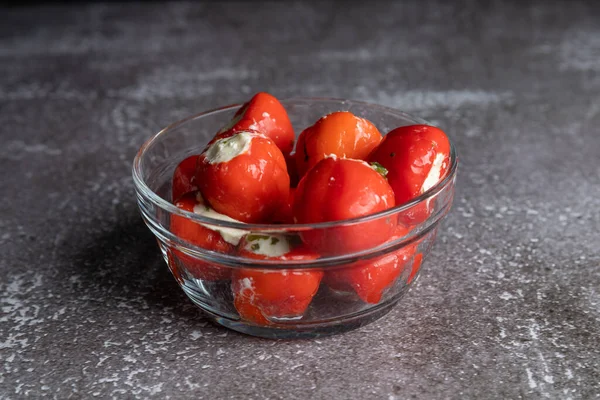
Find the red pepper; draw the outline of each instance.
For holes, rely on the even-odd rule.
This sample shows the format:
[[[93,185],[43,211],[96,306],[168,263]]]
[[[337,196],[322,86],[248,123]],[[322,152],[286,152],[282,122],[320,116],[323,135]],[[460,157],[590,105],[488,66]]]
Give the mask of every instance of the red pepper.
[[[335,290],[346,291],[354,291],[364,302],[374,304],[379,303],[385,291],[392,286],[407,266],[413,255],[417,246],[416,242],[395,251],[373,259],[356,262],[352,265],[332,270],[327,272],[324,279],[325,283],[331,288]],[[407,234],[408,230],[404,227],[398,226],[396,233],[389,241],[394,241]]]
[[[194,155],[188,157],[179,163],[174,172],[172,182],[172,200],[175,201],[185,194],[199,189],[195,183],[195,173],[198,155]]]
[[[220,130],[215,138],[223,138],[240,131],[244,131],[249,129],[257,131],[269,138],[277,145],[284,155],[288,155],[292,150],[294,145],[295,137],[294,131],[288,115],[282,104],[273,96],[264,92],[259,92],[249,101],[240,107],[229,124]]]
[[[308,307],[317,291],[323,275],[323,271],[316,269],[272,269],[242,268],[234,271],[232,279],[232,288],[234,296],[234,304],[242,319],[262,325],[272,324],[272,318],[298,318],[302,316]],[[317,254],[303,247],[288,249],[289,243],[286,238],[267,235],[249,234],[240,245],[240,254],[246,258],[280,260],[312,260],[318,258]],[[261,246],[279,246],[280,253],[269,255],[261,254]],[[280,255],[282,246],[285,253]],[[273,245],[274,241],[281,241]]]
[[[284,156],[274,142],[254,131],[241,131],[230,137],[217,140],[202,153],[198,159],[196,175],[196,182],[205,200],[218,212],[240,221],[250,223],[261,223],[268,222],[273,214],[283,206],[288,199],[290,187],[290,180],[287,171]]]
[[[380,142],[382,137],[378,129],[369,121],[346,111],[332,113],[321,118],[313,125],[305,130],[300,134],[296,148],[295,156],[298,174],[301,177],[321,160],[330,155],[334,155],[343,158],[359,159],[364,160]]]
[[[450,143],[444,132],[438,128],[426,125],[411,125],[397,128],[388,133],[369,157],[369,161],[380,163],[388,172],[387,179],[394,191],[397,205],[406,203],[425,192],[439,182],[446,174],[450,166]],[[431,208],[428,203],[424,202],[413,207],[401,216],[401,222],[410,225],[414,225],[422,222],[431,214]]]
[[[345,220],[368,215],[391,208],[395,205],[394,192],[384,177],[363,161],[333,157],[329,157],[322,160],[316,165],[301,179],[295,195],[293,211],[295,222],[305,224]],[[382,218],[356,224],[331,228],[310,230],[301,233],[302,239],[307,246],[323,255],[346,254],[372,248],[387,241],[396,227],[396,221],[390,218]]]
[[[173,234],[185,241],[187,241],[201,248],[222,253],[231,253],[234,249],[233,245],[225,241],[219,232],[210,229],[187,218],[177,215],[171,215],[170,229]],[[229,279],[230,275],[230,269],[225,267],[216,265],[194,257],[176,249],[172,249],[172,256],[176,257],[195,278],[212,281]],[[189,192],[174,203],[177,207],[189,212],[194,212],[194,208],[197,206],[205,207],[199,196],[199,192]]]

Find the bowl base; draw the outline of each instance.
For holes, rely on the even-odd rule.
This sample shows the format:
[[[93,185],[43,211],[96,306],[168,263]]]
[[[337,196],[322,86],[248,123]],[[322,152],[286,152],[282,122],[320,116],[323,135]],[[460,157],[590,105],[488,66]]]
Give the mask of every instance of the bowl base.
[[[376,305],[368,305],[360,301],[356,295],[345,293],[337,293],[337,300],[332,302],[332,291],[326,287],[322,287],[313,299],[313,303],[302,318],[297,320],[275,321],[270,325],[258,325],[242,320],[233,305],[233,300],[229,281],[208,282],[195,279],[183,280],[182,288],[190,300],[203,311],[215,323],[238,332],[253,336],[272,339],[292,339],[315,338],[333,335],[353,330],[377,320],[389,312],[407,292],[409,287],[404,284],[393,290],[394,296],[385,295],[380,304]]]
[[[222,326],[241,333],[257,337],[272,339],[308,339],[329,336],[346,332],[359,328],[372,322],[382,317],[390,311],[398,301],[389,302],[362,312],[357,315],[333,321],[316,321],[312,323],[276,325],[270,326],[259,326],[242,321],[238,319],[232,319],[217,315],[205,309],[202,305],[195,302],[208,316],[212,321]]]

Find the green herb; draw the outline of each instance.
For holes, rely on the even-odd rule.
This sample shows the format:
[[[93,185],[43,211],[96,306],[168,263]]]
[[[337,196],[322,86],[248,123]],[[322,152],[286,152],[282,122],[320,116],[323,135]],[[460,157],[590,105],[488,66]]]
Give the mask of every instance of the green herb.
[[[374,162],[370,163],[371,168],[377,172],[385,178],[387,177],[388,171],[388,170],[379,163],[377,162]]]
[[[260,249],[260,245],[257,243],[256,243],[252,245],[251,248],[252,251],[256,251]]]
[[[248,241],[267,240],[271,237],[266,235],[252,234],[250,234],[246,237]]]
[[[276,245],[280,240],[278,238],[274,237],[272,237],[271,240],[271,245]]]

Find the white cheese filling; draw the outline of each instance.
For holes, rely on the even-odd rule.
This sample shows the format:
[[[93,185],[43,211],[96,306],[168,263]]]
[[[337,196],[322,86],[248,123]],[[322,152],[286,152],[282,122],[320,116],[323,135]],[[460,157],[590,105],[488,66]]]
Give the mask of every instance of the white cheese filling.
[[[209,164],[216,164],[230,161],[236,157],[245,153],[249,150],[252,139],[255,135],[251,132],[246,131],[242,131],[230,137],[220,139],[214,142],[204,153],[205,157]]]
[[[253,279],[249,277],[246,277],[238,281],[239,285],[240,285],[239,292],[241,294],[245,294],[245,295],[253,297],[254,295],[254,290]]]
[[[242,222],[234,219],[223,214],[220,214],[204,203],[202,196],[199,193],[196,198],[197,202],[193,209],[193,212],[200,215],[211,218],[224,221],[242,223]],[[217,227],[217,226],[206,224],[201,224],[202,226],[219,233],[226,242],[236,246],[238,245],[242,237],[246,235],[247,231],[231,228]]]
[[[250,252],[268,257],[279,257],[283,256],[291,251],[291,246],[287,238],[283,235],[271,234],[255,234],[251,233],[246,236],[245,250]]]
[[[423,183],[421,190],[421,193],[423,193],[431,188],[437,184],[440,180],[445,157],[443,153],[438,153],[435,157],[430,170],[426,178]]]

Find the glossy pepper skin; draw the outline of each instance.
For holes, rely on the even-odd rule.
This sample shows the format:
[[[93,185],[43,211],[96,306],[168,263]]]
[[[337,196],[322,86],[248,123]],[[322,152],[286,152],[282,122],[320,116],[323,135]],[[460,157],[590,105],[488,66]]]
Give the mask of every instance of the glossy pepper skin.
[[[378,129],[370,122],[347,111],[342,111],[329,114],[321,118],[313,125],[303,131],[298,138],[295,155],[298,176],[302,177],[307,171],[328,155],[335,155],[341,158],[348,158],[365,160],[370,153],[382,140],[382,136]]]
[[[254,131],[241,131],[230,137],[217,140],[199,156],[196,171],[196,182],[204,198],[215,211],[240,221],[248,223],[264,223],[270,221],[271,216],[289,199],[290,181],[286,168],[284,156],[274,142]],[[227,155],[229,147],[234,147],[234,152]]]
[[[445,133],[438,128],[427,125],[411,125],[397,128],[389,132],[368,158],[370,162],[378,162],[388,170],[387,179],[395,194],[397,205],[403,204],[415,198],[437,184],[446,174],[450,166],[450,143]],[[400,216],[402,224],[413,225],[423,222],[429,215],[431,211],[428,203],[424,202],[412,207]]]
[[[171,215],[170,228],[172,233],[183,240],[187,241],[201,248],[222,253],[232,253],[234,249],[232,245],[224,240],[219,232],[214,231],[187,218],[176,215]],[[170,249],[171,253],[171,257],[176,257],[195,278],[212,281],[225,280],[230,278],[230,269],[225,267],[215,265],[191,256],[175,249]],[[197,201],[198,192],[189,192],[174,203],[178,208],[190,212],[194,212],[194,207],[199,204],[202,204]]]
[[[193,155],[188,157],[179,163],[174,172],[172,182],[172,200],[175,201],[185,194],[194,191],[198,189],[195,183],[195,173],[198,155]]]
[[[345,267],[327,271],[325,276],[324,281],[330,288],[340,291],[354,291],[360,299],[367,303],[376,304],[380,302],[382,297],[386,290],[394,284],[398,278],[407,267],[415,252],[417,247],[416,242],[395,251],[376,258],[357,262]],[[397,240],[407,234],[408,230],[402,226],[398,226],[394,235],[389,241]]]
[[[295,134],[287,112],[279,100],[270,94],[265,92],[260,92],[255,95],[237,111],[230,123],[221,129],[216,136],[216,139],[230,136],[236,132],[243,131],[250,129],[259,132],[273,141],[285,156],[292,151],[295,140]]]
[[[232,289],[234,296],[234,305],[243,320],[260,325],[271,325],[273,318],[298,318],[302,316],[310,304],[319,287],[324,272],[317,269],[273,269],[241,268],[234,271],[232,278]],[[245,240],[241,245],[240,254],[247,258],[279,260],[312,260],[318,258],[317,254],[303,247],[298,247],[289,251],[282,255],[269,256],[251,251],[253,243]],[[271,236],[268,240],[274,240]]]
[[[394,194],[386,179],[363,161],[333,157],[329,157],[322,160],[316,165],[301,179],[294,198],[293,212],[295,221],[300,224],[339,221],[364,216],[388,209],[395,205]],[[395,218],[379,218],[367,222],[332,228],[311,230],[301,233],[302,240],[308,247],[323,255],[347,254],[372,248],[387,241],[394,231],[396,224]]]

